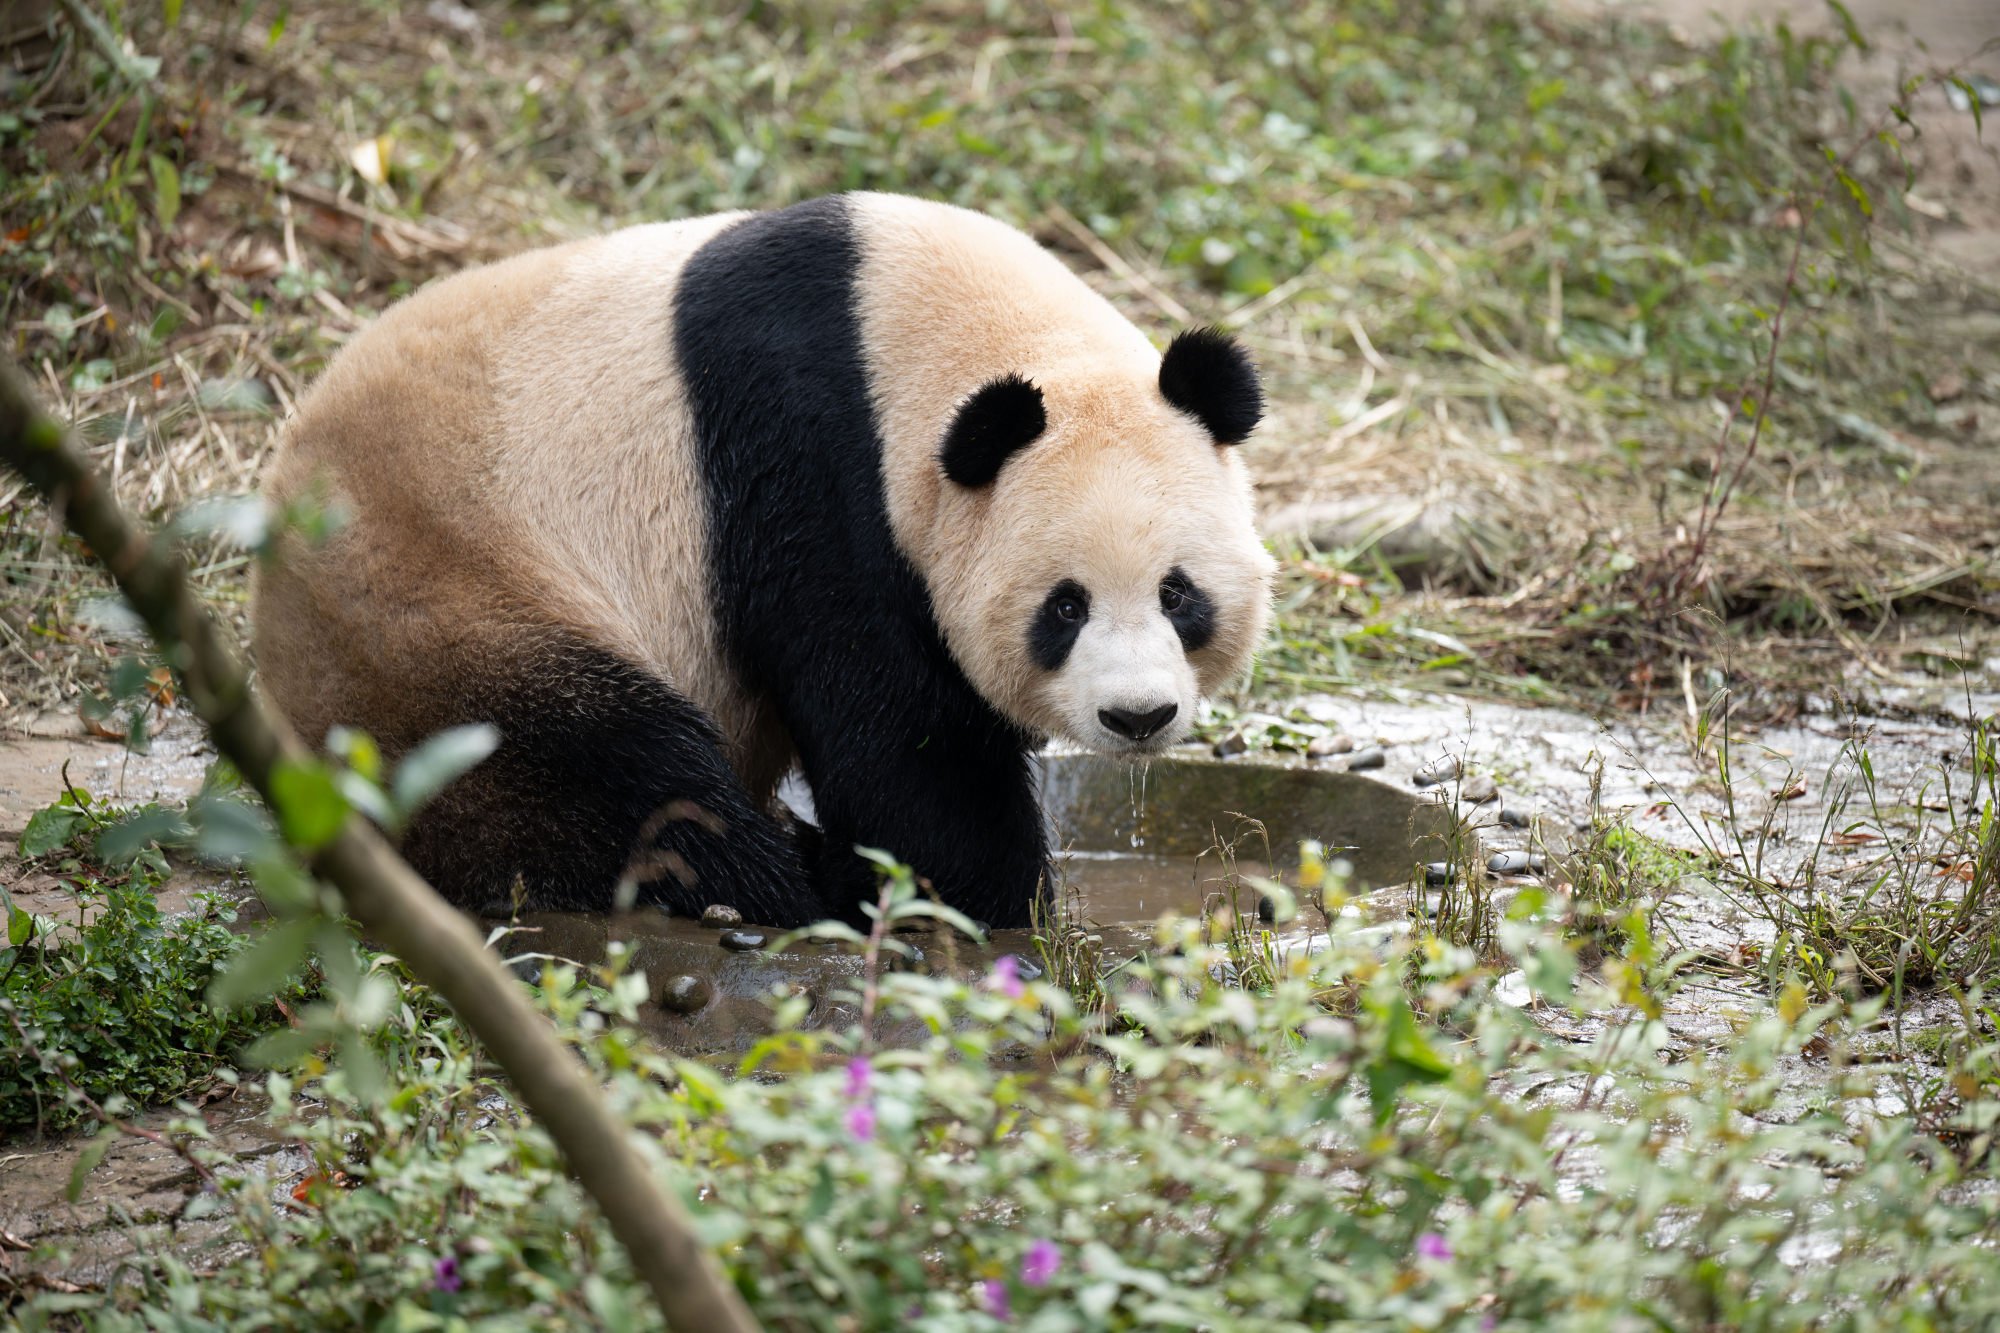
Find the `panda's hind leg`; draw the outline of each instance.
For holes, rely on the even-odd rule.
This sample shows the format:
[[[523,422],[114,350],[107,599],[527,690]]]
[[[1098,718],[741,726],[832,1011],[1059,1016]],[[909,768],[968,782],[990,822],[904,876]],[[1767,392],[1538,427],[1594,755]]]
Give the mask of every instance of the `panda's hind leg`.
[[[477,909],[519,900],[533,908],[601,910],[612,906],[621,880],[636,883],[639,900],[693,916],[712,903],[735,907],[747,921],[781,928],[807,923],[822,914],[793,837],[759,807],[726,759],[716,728],[700,709],[652,673],[563,629],[511,634],[507,647],[443,683],[449,721],[489,721],[501,731],[498,749],[421,811],[404,840],[405,855],[453,901]]]

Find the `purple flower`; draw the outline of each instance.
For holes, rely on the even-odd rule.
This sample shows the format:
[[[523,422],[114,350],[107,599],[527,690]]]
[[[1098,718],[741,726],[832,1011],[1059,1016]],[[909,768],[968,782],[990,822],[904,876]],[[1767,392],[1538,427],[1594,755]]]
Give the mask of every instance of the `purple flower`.
[[[433,1286],[435,1290],[448,1294],[457,1293],[462,1288],[463,1282],[456,1256],[448,1254],[436,1260],[433,1271]]]
[[[859,1100],[867,1096],[872,1078],[872,1066],[867,1056],[856,1056],[848,1064],[846,1070],[845,1095],[849,1100]]]
[[[1448,1241],[1442,1234],[1435,1232],[1423,1232],[1416,1240],[1416,1251],[1419,1258],[1440,1262],[1450,1262],[1453,1257],[1453,1252]]]
[[[1024,993],[1024,987],[1020,975],[1018,957],[1010,954],[996,958],[987,981],[988,988],[999,991],[1012,999],[1020,999]]]
[[[1023,1283],[1030,1287],[1040,1287],[1045,1285],[1054,1277],[1060,1265],[1060,1252],[1056,1244],[1047,1239],[1037,1239],[1031,1243],[1022,1263],[1021,1276]]]
[[[875,1136],[877,1119],[875,1110],[871,1103],[861,1102],[851,1107],[846,1114],[845,1121],[846,1127],[850,1135],[859,1142],[870,1142]]]
[[[1003,1323],[1011,1321],[1011,1309],[1009,1293],[1005,1282],[999,1279],[987,1279],[981,1285],[982,1299],[988,1314]]]

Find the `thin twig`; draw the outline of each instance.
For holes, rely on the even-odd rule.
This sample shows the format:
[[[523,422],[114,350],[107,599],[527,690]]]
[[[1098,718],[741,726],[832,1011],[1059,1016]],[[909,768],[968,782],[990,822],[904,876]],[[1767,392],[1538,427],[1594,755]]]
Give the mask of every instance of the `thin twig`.
[[[1046,216],[1102,264],[1152,303],[1174,323],[1184,325],[1194,322],[1191,313],[1176,300],[1134,267],[1059,203],[1050,203],[1046,210]]]

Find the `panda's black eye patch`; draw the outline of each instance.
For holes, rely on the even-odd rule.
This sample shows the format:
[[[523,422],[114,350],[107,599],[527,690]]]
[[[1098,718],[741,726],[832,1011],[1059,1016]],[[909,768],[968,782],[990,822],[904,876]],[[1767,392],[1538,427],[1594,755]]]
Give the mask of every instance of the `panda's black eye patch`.
[[[1205,646],[1214,636],[1216,616],[1214,606],[1198,586],[1177,566],[1162,581],[1159,591],[1160,607],[1174,628],[1187,652],[1195,652]]]
[[[1063,665],[1089,615],[1089,593],[1074,580],[1064,580],[1054,587],[1039,609],[1030,627],[1028,636],[1031,659],[1044,671],[1054,671]]]

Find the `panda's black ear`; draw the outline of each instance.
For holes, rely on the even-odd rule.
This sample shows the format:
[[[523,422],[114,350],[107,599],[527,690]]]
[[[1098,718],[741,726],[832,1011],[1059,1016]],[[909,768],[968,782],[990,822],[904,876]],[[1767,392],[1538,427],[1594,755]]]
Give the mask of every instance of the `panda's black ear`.
[[[940,462],[947,477],[960,486],[977,489],[992,483],[1009,457],[1035,440],[1046,429],[1046,414],[1041,390],[1018,374],[1010,374],[987,383],[959,406],[940,449]]]
[[[1213,327],[1186,330],[1174,338],[1163,357],[1159,377],[1160,389],[1169,403],[1199,420],[1218,444],[1234,445],[1247,438],[1262,418],[1263,398],[1257,373],[1247,353],[1233,338]]]

